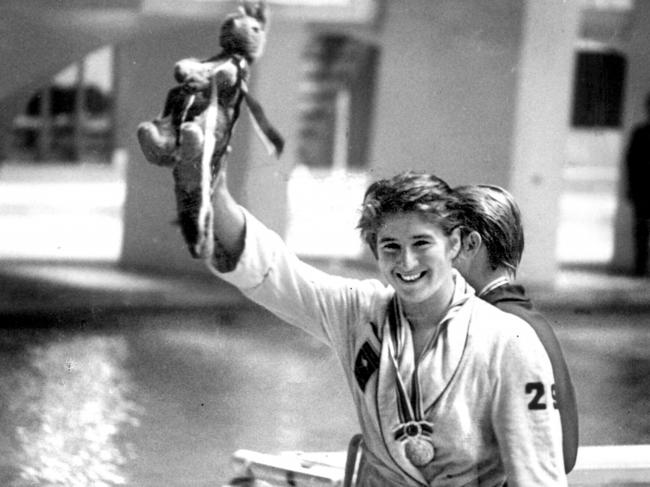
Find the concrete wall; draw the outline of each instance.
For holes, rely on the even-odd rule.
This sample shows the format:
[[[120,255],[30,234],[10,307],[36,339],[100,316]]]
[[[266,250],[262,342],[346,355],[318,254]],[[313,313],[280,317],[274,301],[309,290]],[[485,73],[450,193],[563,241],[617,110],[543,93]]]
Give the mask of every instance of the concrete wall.
[[[256,66],[252,76],[252,93],[262,105],[268,118],[284,137],[286,142],[284,152],[280,159],[270,157],[262,143],[250,130],[249,118],[246,113],[247,138],[244,142],[248,149],[246,161],[233,157],[233,162],[246,163],[242,201],[250,209],[265,223],[282,235],[286,233],[287,217],[287,186],[290,172],[297,163],[298,120],[299,86],[301,79],[301,55],[309,34],[309,28],[304,24],[291,19],[273,17],[265,53]]]
[[[129,155],[127,174],[127,194],[124,212],[124,236],[121,264],[126,267],[156,268],[162,270],[174,270],[193,271],[203,267],[190,258],[178,226],[172,223],[176,218],[176,213],[171,170],[150,165],[141,153],[136,136],[136,130],[139,123],[156,117],[162,110],[167,91],[174,84],[173,67],[176,61],[185,57],[210,55],[212,50],[205,40],[216,38],[215,22],[194,23],[190,26],[180,25],[133,38],[130,42],[121,44],[117,52],[118,86],[118,128],[117,137],[118,145],[125,147]]]
[[[521,277],[549,282],[556,270],[554,250],[561,168],[566,143],[573,51],[579,1],[545,0],[522,2],[518,0],[388,0],[378,29],[353,27],[347,31],[376,43],[381,51],[375,111],[370,144],[370,179],[408,168],[432,170],[453,184],[483,182],[502,184],[513,191],[523,207],[528,240]],[[146,164],[134,136],[138,122],[152,118],[160,111],[166,92],[172,84],[171,69],[176,60],[189,55],[212,55],[221,14],[213,13],[211,19],[168,18],[168,26],[160,29],[159,18],[150,26],[131,12],[117,19],[113,14],[84,25],[69,22],[69,15],[44,11],[35,16],[22,14],[0,21],[0,29],[11,42],[0,49],[1,58],[13,69],[0,91],[10,93],[19,79],[23,94],[71,60],[99,45],[121,38],[118,51],[118,143],[129,155],[123,265],[190,270],[203,267],[190,261],[177,228],[170,223],[176,217],[170,171]],[[292,16],[274,15],[267,52],[253,71],[252,90],[288,141],[285,155],[278,161],[269,157],[253,134],[244,111],[235,136],[235,147],[230,166],[231,187],[242,202],[283,235],[286,228],[286,180],[296,163],[297,117],[301,51],[310,32],[307,20],[294,12]],[[629,66],[626,111],[626,128],[641,119],[642,99],[649,86],[647,51],[649,23],[648,2],[639,2],[628,50]],[[617,231],[617,261],[623,266],[630,261],[629,208],[621,200]],[[13,94],[2,100],[4,126],[22,101]],[[59,22],[53,28],[25,29],[46,18]],[[30,63],[20,62],[28,55]]]
[[[556,235],[559,218],[558,202],[562,189],[562,169],[566,157],[575,43],[579,19],[579,2],[564,2],[560,0],[483,2],[479,1],[396,1],[388,1],[384,27],[377,38],[382,48],[372,154],[371,177],[382,176],[409,168],[433,171],[452,184],[491,183],[502,185],[513,192],[521,205],[527,236],[527,247],[519,274],[523,281],[551,285],[556,275]]]
[[[559,199],[562,189],[562,170],[565,162],[568,142],[575,41],[578,33],[579,11],[579,2],[564,2],[560,0],[529,0],[526,4],[526,12],[518,73],[517,106],[511,174],[511,189],[521,208],[526,238],[526,246],[519,274],[522,280],[552,285],[557,269],[556,251],[557,231],[559,220]]]
[[[3,155],[14,117],[23,111],[27,102],[35,92],[51,82],[52,77],[71,64],[80,61],[89,53],[126,35],[136,22],[136,15],[130,11],[118,9],[119,14],[110,10],[103,10],[94,17],[88,16],[81,20],[75,13],[76,9],[69,9],[64,5],[44,4],[38,5],[34,2],[25,2],[19,5],[16,1],[13,5],[4,5],[0,19],[0,60],[5,68],[0,79],[0,156]],[[102,14],[110,13],[106,20],[102,19]]]
[[[350,31],[377,43],[380,53],[374,125],[371,131],[369,174],[372,179],[406,169],[421,169],[435,172],[454,185],[480,182],[500,184],[513,190],[523,206],[529,238],[522,274],[528,281],[551,282],[555,269],[555,230],[561,169],[568,128],[569,95],[577,12],[576,3],[548,0],[543,2],[452,0],[432,2],[428,0],[388,0],[379,30],[354,29]],[[205,53],[204,42],[214,34],[214,23],[193,24],[143,36],[120,48],[120,141],[130,152],[123,265],[192,270],[202,267],[189,259],[178,230],[170,224],[175,214],[170,171],[146,164],[134,136],[137,123],[154,117],[161,108],[164,96],[171,83],[171,67],[178,58]],[[296,19],[274,18],[266,53],[253,71],[252,91],[288,141],[285,154],[279,161],[269,157],[253,134],[245,116],[240,122],[230,164],[231,184],[240,201],[282,235],[286,228],[286,191],[288,176],[296,163],[297,117],[301,51],[310,32],[307,25]]]
[[[131,32],[138,21],[135,8],[120,8],[119,2],[104,2],[112,5],[104,5],[91,15],[87,9],[94,7],[79,8],[66,2],[33,2],[13,2],[9,5],[2,5],[2,16],[0,16],[0,58],[5,69],[0,80],[0,100],[6,97],[26,92],[31,93],[68,65],[81,59],[90,52],[125,36]]]
[[[375,135],[371,155],[373,176],[382,176],[407,168],[432,171],[453,184],[484,182],[507,184],[514,122],[518,57],[521,36],[523,3],[518,0],[481,1],[471,0],[435,1],[421,0],[401,1],[388,1],[384,28],[379,37],[381,48],[381,64],[378,83]]]
[[[369,35],[380,46],[380,63],[369,171],[372,178],[411,168],[434,171],[451,183],[490,182],[507,185],[516,99],[517,66],[521,33],[522,5],[518,0],[484,2],[473,0],[432,2],[425,0],[393,1],[387,2],[381,29]],[[140,153],[134,136],[137,123],[155,116],[160,109],[171,80],[171,67],[178,58],[204,53],[204,41],[213,35],[213,25],[193,23],[191,27],[180,27],[137,39],[120,49],[120,139],[130,152],[123,260],[124,265],[177,267],[188,268],[187,255],[178,231],[170,223],[175,216],[170,171],[148,165]],[[253,72],[253,92],[262,103],[269,117],[288,140],[285,155],[278,161],[268,157],[243,118],[238,130],[241,135],[231,158],[231,181],[242,202],[271,227],[284,234],[286,219],[286,185],[289,173],[296,163],[298,86],[300,79],[300,55],[309,31],[297,21],[273,18],[267,51]]]

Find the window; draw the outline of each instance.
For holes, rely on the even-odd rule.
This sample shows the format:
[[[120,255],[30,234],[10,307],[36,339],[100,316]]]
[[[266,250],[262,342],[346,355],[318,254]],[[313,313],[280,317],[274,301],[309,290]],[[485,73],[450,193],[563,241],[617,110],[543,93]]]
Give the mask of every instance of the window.
[[[611,128],[620,127],[622,115],[623,91],[625,78],[626,60],[622,55],[614,52],[596,52],[582,51],[577,54],[575,70],[574,93],[572,123],[573,127],[594,128]]]
[[[339,168],[362,169],[367,163],[373,101],[374,84],[378,53],[376,47],[342,34],[322,34],[314,37],[304,52],[304,80],[302,84],[301,128],[298,155],[301,163],[312,168]]]
[[[34,161],[78,162],[83,161],[110,163],[113,146],[113,129],[114,125],[113,106],[113,49],[108,46],[94,52],[60,72],[45,86],[33,93],[22,112],[14,118],[7,155],[9,159],[25,162]]]
[[[357,214],[349,209],[359,206],[368,183],[368,157],[371,128],[375,75],[379,51],[376,47],[343,34],[327,33],[314,36],[304,51],[304,79],[301,90],[302,99],[297,164],[290,174],[288,186],[288,202],[289,210],[287,242],[301,256],[314,258],[355,259],[362,255],[364,247],[356,229]]]

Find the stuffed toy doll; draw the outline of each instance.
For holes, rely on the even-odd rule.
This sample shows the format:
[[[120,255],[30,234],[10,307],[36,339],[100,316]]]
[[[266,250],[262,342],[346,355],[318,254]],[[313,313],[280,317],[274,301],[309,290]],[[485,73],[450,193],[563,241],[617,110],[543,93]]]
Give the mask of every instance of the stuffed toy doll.
[[[181,60],[175,64],[174,77],[179,84],[169,91],[162,113],[158,118],[140,124],[137,133],[142,152],[150,163],[173,168],[177,209],[182,234],[194,259],[209,257],[213,251],[211,194],[213,182],[223,159],[230,150],[229,144],[235,124],[238,118],[242,101],[246,102],[253,120],[253,125],[271,153],[281,154],[284,143],[282,136],[268,122],[260,105],[248,92],[249,67],[263,52],[268,24],[265,0],[252,2],[245,0],[237,13],[229,15],[222,24],[219,40],[221,52],[205,61],[191,58]]]

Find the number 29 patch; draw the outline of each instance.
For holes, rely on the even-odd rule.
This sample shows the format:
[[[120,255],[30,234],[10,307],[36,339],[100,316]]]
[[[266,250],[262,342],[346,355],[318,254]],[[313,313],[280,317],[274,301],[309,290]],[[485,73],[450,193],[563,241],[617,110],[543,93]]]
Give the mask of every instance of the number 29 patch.
[[[528,404],[528,409],[533,410],[544,410],[548,408],[547,401],[545,384],[541,382],[530,382],[525,384],[525,393],[532,396]],[[550,392],[552,407],[558,409],[556,387],[554,383],[550,387]]]

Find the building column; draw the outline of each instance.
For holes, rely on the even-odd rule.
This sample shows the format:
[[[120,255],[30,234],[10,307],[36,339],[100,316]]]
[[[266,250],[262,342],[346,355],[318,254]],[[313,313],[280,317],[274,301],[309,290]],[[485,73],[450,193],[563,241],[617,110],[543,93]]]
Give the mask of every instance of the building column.
[[[565,161],[570,122],[570,114],[575,47],[580,17],[580,2],[566,2],[559,0],[527,0],[520,55],[518,66],[519,78],[517,94],[510,187],[521,208],[526,238],[526,247],[518,277],[523,281],[552,286],[558,267],[556,255],[557,230],[559,223],[559,201],[562,189],[562,169]]]

